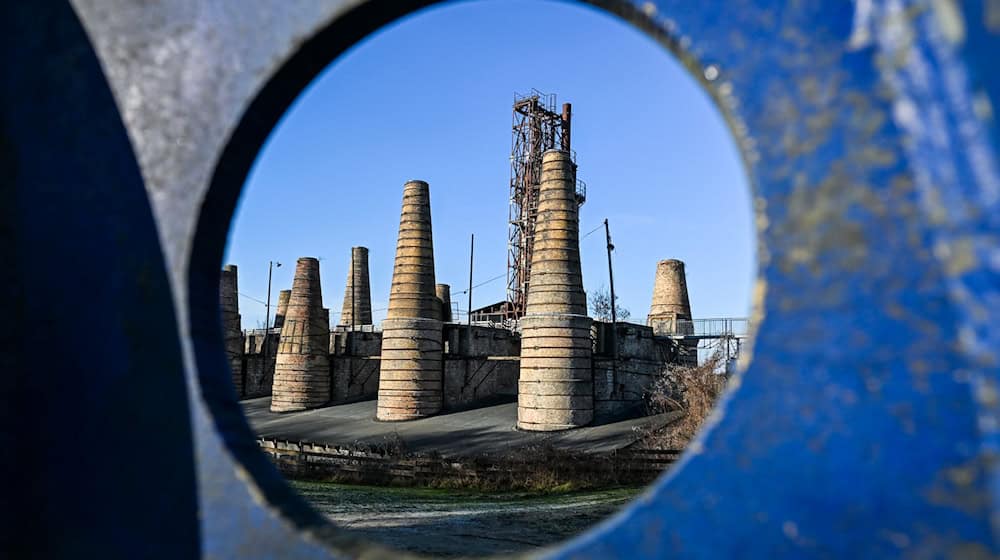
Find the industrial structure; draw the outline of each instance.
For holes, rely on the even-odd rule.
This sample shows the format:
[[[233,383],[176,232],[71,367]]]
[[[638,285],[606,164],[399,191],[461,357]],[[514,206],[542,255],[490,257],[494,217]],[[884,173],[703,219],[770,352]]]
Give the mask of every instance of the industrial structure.
[[[330,385],[329,366],[329,322],[322,305],[319,262],[316,258],[304,257],[297,260],[293,284],[280,334],[273,380],[271,410],[275,412],[286,412],[314,408],[329,402]]]
[[[220,306],[224,337],[224,349],[232,371],[232,379],[238,394],[243,397],[245,391],[242,377],[239,373],[241,367],[244,347],[241,332],[241,319],[238,303],[238,270],[236,265],[225,265],[222,270],[220,276]]]
[[[396,254],[387,317],[382,323],[382,344],[378,393],[377,420],[410,420],[435,414],[442,409],[442,336],[441,303],[436,294],[429,186],[425,181],[410,180],[404,187]]]
[[[443,322],[451,322],[453,317],[452,309],[452,305],[450,293],[450,285],[446,284],[436,284],[435,288],[436,294],[441,306],[441,318]]]
[[[281,291],[273,328],[240,333],[235,265],[223,269],[220,294],[227,351],[236,385],[242,398],[271,395],[271,412],[292,412],[377,398],[375,417],[381,421],[409,421],[452,410],[517,401],[517,428],[527,431],[557,431],[644,413],[644,396],[669,364],[697,365],[699,340],[726,339],[727,350],[731,333],[697,332],[692,316],[683,261],[669,259],[658,262],[647,325],[592,320],[588,315],[580,255],[579,210],[586,197],[570,145],[571,108],[568,103],[556,114],[554,96],[537,93],[515,97],[511,178],[510,245],[508,255],[508,300],[490,307],[495,321],[474,324],[471,312],[463,325],[454,321],[450,285],[436,282],[429,183],[414,179],[404,184],[387,317],[378,325],[373,325],[368,248],[352,247],[340,317],[335,328],[330,327],[330,311],[323,306],[318,259],[299,258],[292,289]]]
[[[516,95],[513,107],[512,141],[510,179],[510,200],[508,234],[507,301],[503,311],[507,319],[518,320],[525,312],[531,276],[533,243],[537,222],[543,153],[555,148],[572,155],[571,142],[572,107],[570,103],[563,103],[561,113],[556,113],[556,96],[533,90],[529,95]],[[573,185],[580,185],[575,191],[579,205],[584,203],[586,196],[585,184],[576,180],[575,155],[571,164]]]
[[[657,334],[672,335],[694,335],[693,318],[688,294],[685,267],[682,261],[675,259],[660,260],[657,264],[651,307],[646,322]],[[688,339],[683,342],[683,357],[682,362],[688,365],[697,365],[697,339]]]
[[[356,246],[352,247],[351,259],[339,325],[354,328],[358,326],[371,325],[373,321],[372,315],[370,281],[369,276],[369,251],[367,247]]]
[[[684,262],[674,259],[660,260],[657,264],[651,308],[647,318],[647,323],[658,331],[671,333],[676,332],[683,327],[683,321],[692,321],[692,316],[688,293]]]
[[[584,426],[591,422],[594,414],[591,327],[592,321],[587,315],[587,299],[583,287],[579,246],[579,217],[575,189],[575,166],[568,151],[548,150],[543,157],[532,257],[532,278],[524,315],[521,320],[521,359],[518,398],[518,428],[527,430],[548,431]]]
[[[280,290],[278,298],[276,313],[274,319],[274,328],[279,329],[283,326],[288,304],[291,294],[291,290]]]

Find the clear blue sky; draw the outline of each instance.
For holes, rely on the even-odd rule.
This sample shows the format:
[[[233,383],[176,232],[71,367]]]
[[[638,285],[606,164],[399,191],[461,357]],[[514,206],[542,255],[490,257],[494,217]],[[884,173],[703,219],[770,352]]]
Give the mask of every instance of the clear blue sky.
[[[636,322],[644,322],[649,306],[657,259],[677,258],[685,260],[694,317],[746,316],[755,261],[748,183],[731,135],[708,97],[667,51],[638,31],[606,13],[576,5],[518,0],[458,3],[422,11],[375,34],[338,59],[301,95],[270,137],[253,168],[238,206],[225,261],[239,265],[241,294],[265,299],[268,259],[285,263],[275,271],[272,299],[279,289],[290,288],[297,256],[320,257],[324,303],[337,323],[352,245],[369,246],[373,308],[384,309],[388,301],[403,182],[420,178],[430,183],[437,279],[457,292],[468,286],[469,233],[476,234],[475,279],[477,283],[505,273],[506,263],[511,106],[514,93],[536,88],[573,104],[573,146],[578,155],[579,175],[588,185],[588,200],[581,210],[581,235],[610,220],[614,245],[616,291]],[[609,282],[603,230],[581,240],[585,289],[593,291]],[[474,290],[474,308],[505,299],[504,278]],[[247,297],[239,298],[245,329],[263,322],[264,306]],[[454,296],[465,309],[465,296]]]

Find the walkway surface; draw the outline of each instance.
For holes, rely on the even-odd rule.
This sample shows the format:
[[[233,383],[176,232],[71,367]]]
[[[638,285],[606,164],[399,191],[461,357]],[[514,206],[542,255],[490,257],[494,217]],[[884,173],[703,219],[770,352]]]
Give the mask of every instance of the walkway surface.
[[[266,438],[334,445],[351,445],[357,443],[377,444],[400,438],[410,452],[438,452],[444,456],[470,456],[503,453],[519,447],[549,444],[556,448],[569,451],[603,453],[629,446],[645,429],[662,427],[678,419],[682,413],[675,412],[558,432],[526,432],[515,430],[517,403],[508,403],[444,414],[428,418],[404,422],[379,422],[374,420],[376,404],[374,400],[291,413],[273,413],[269,411],[270,397],[242,401],[246,415],[258,436]]]

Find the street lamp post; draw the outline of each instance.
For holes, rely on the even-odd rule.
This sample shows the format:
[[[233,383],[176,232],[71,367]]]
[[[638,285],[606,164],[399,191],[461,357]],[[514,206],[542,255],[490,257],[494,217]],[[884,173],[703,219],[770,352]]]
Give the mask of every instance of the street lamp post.
[[[272,286],[272,278],[273,268],[277,267],[281,268],[281,263],[276,261],[269,261],[268,285],[267,289],[266,308],[264,331],[262,346],[262,366],[265,372],[268,368],[268,339],[270,328],[270,306]],[[243,376],[243,383],[245,385],[247,376]],[[245,386],[244,388],[245,395]]]
[[[272,284],[272,276],[273,268],[282,266],[280,262],[274,261],[269,261],[269,267],[268,282],[266,304],[266,312],[264,330],[265,328],[265,334],[270,327],[270,317],[269,313],[270,307]]]
[[[612,340],[613,348],[612,375],[613,383],[617,386],[617,366],[619,355],[617,329],[616,297],[615,293],[612,262],[612,253],[614,246],[611,240],[609,222],[607,218],[604,221],[606,233],[610,291],[610,306],[612,325]]]

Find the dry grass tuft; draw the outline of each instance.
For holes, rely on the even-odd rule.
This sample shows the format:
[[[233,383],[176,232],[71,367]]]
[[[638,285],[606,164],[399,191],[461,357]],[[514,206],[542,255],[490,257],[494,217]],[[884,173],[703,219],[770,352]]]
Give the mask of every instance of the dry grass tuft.
[[[643,448],[664,450],[681,449],[687,446],[711,412],[725,387],[727,376],[718,372],[725,359],[719,352],[711,356],[701,365],[694,367],[672,364],[667,365],[647,391],[646,400],[648,413],[653,414],[682,410],[687,414],[676,422],[659,430],[650,429],[645,432],[638,445]]]

